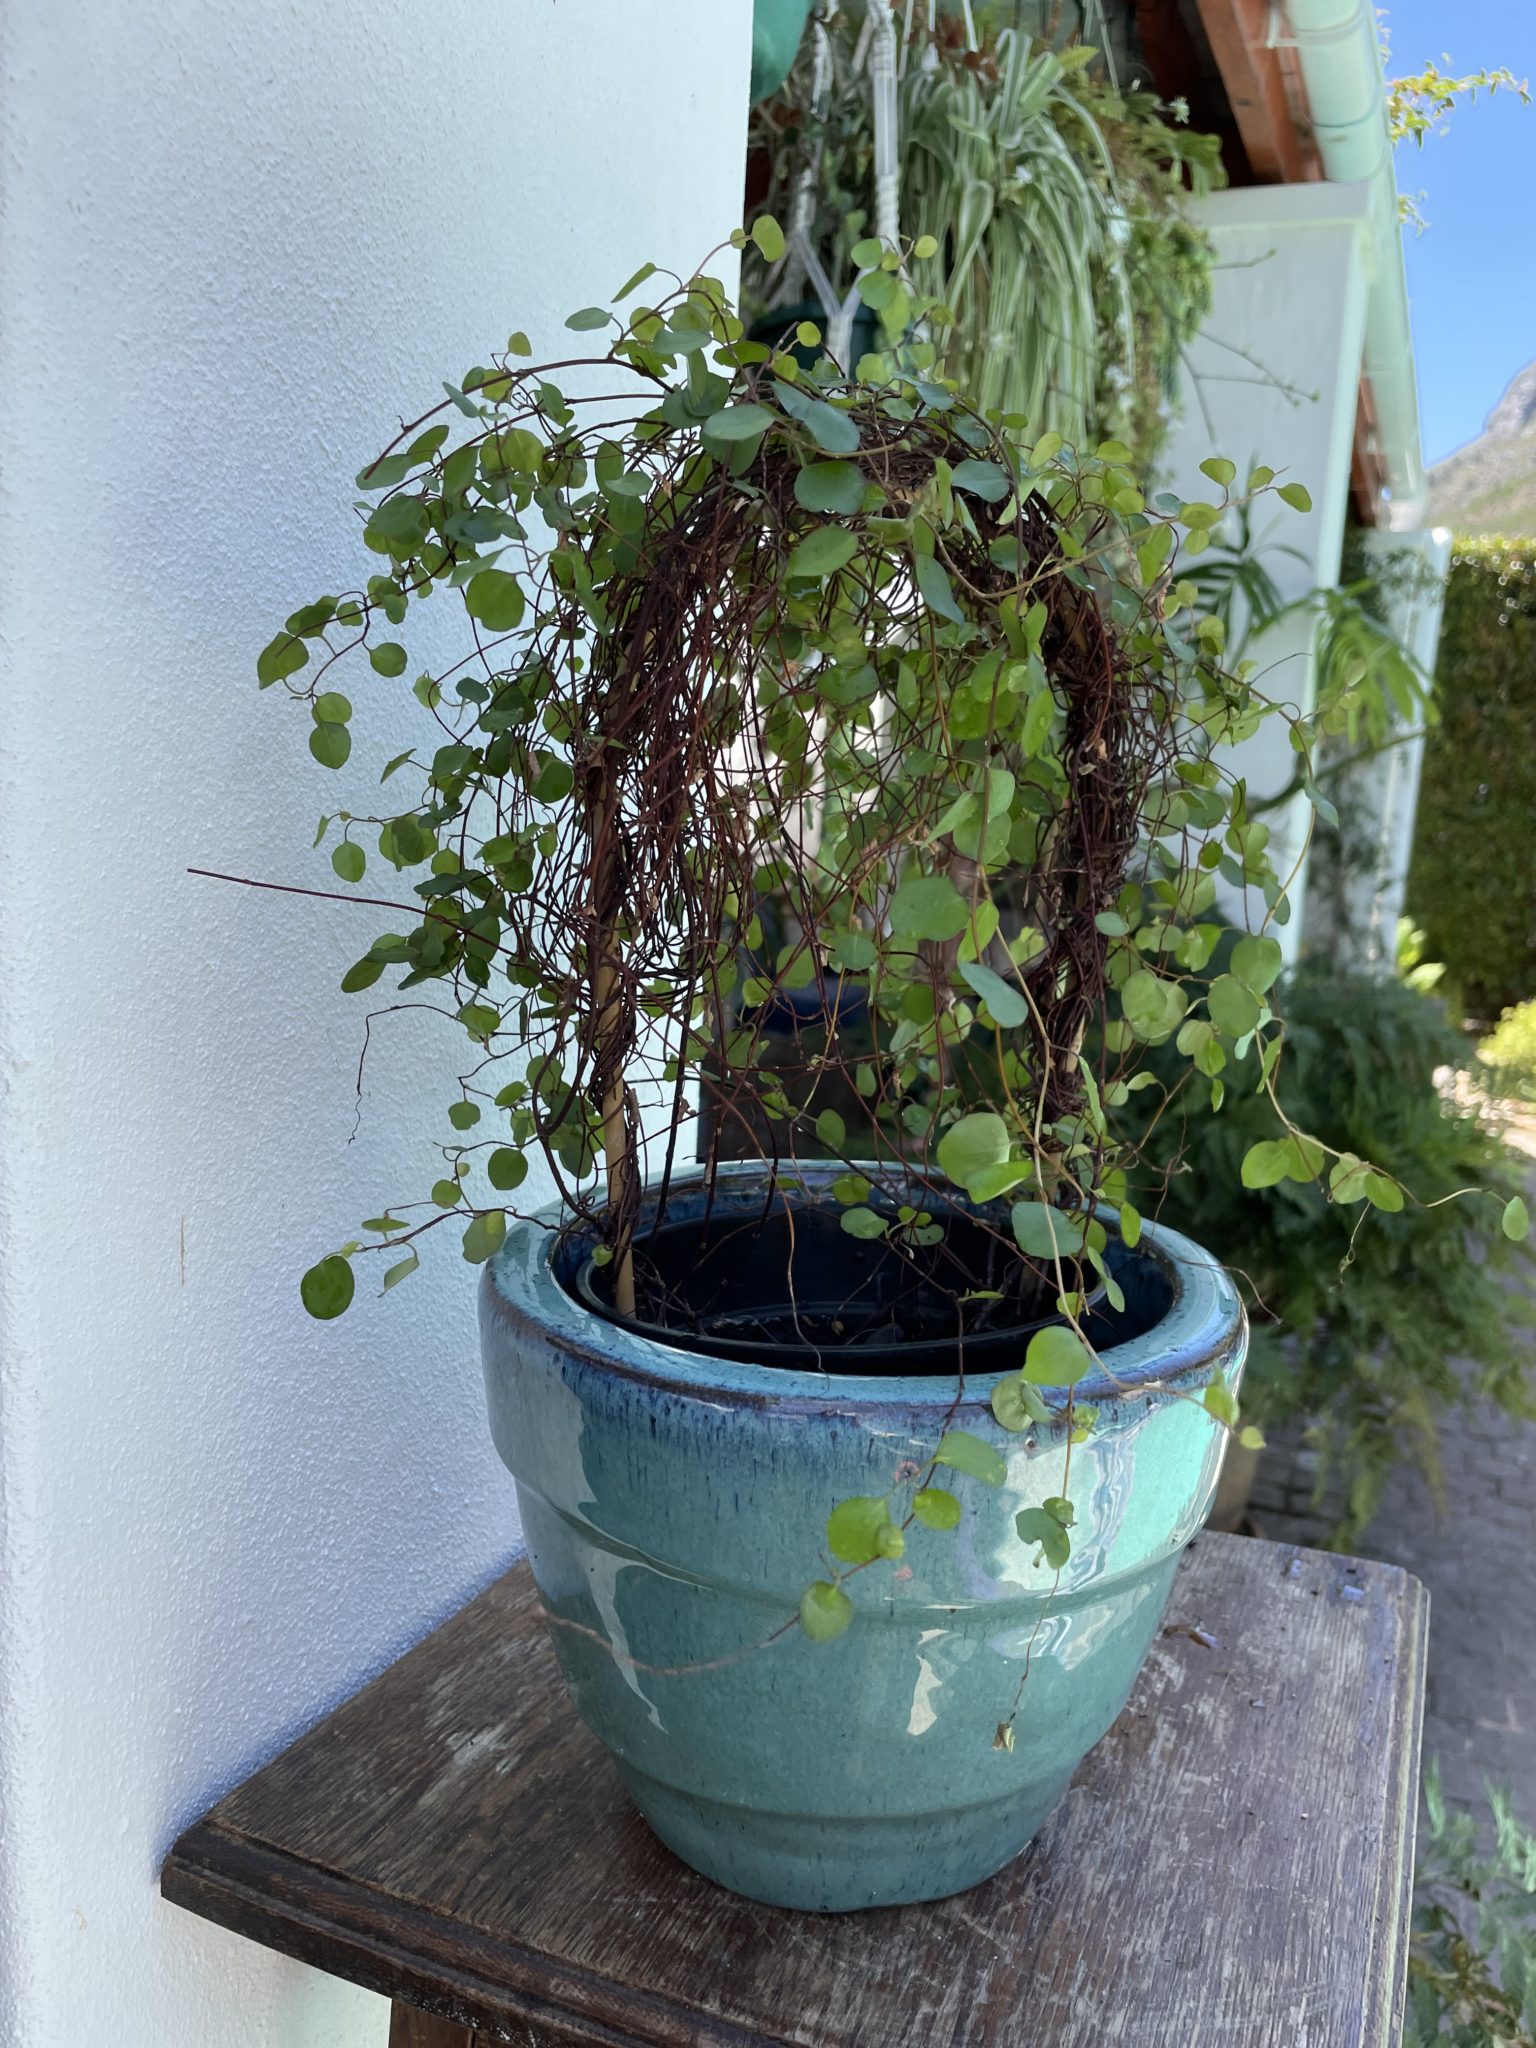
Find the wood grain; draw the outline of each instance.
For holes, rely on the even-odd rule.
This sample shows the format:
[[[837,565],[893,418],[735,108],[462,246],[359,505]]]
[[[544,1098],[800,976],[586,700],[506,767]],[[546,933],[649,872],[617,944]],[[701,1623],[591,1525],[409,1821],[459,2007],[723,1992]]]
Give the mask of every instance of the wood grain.
[[[1305,90],[1290,51],[1269,45],[1269,0],[1197,0],[1199,17],[1216,62],[1254,179],[1258,182],[1300,182],[1320,176],[1320,164],[1306,111]]]
[[[448,2021],[434,2017],[396,2000],[392,2007],[388,2048],[477,2048],[475,2032]]]
[[[893,2041],[934,2048],[1387,2048],[1398,2039],[1413,1836],[1427,1600],[1417,1582],[1394,1568],[1210,1534],[1194,1545],[1130,1707],[1086,1761],[1056,1816],[1019,1863],[975,1891],[932,1906],[824,1917],[766,1908],[731,1896],[678,1864],[627,1805],[611,1766],[565,1705],[525,1567],[517,1568],[180,1838],[162,1873],[166,1896],[242,1933],[439,2017],[449,2031],[402,2036],[395,2048],[884,2048]]]

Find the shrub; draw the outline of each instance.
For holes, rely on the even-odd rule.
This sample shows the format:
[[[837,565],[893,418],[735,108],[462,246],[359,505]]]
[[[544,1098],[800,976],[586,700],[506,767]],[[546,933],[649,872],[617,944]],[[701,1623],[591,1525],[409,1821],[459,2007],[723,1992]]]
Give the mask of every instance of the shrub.
[[[1449,577],[1437,670],[1439,721],[1428,736],[1407,899],[1409,913],[1424,929],[1430,958],[1444,962],[1472,1015],[1487,1019],[1536,995],[1536,835],[1529,829],[1536,783],[1536,543],[1459,540]]]
[[[1482,1849],[1476,1817],[1466,1810],[1448,1811],[1442,1799],[1436,1767],[1431,1763],[1425,1778],[1427,1821],[1415,1874],[1415,1903],[1403,2048],[1536,2048],[1536,1836],[1515,1818],[1507,1792],[1490,1793],[1494,1827],[1493,1852]]]
[[[1500,1210],[1519,1193],[1514,1161],[1495,1133],[1437,1084],[1437,1072],[1465,1061],[1465,1044],[1434,999],[1401,984],[1308,966],[1291,977],[1283,998],[1289,1030],[1275,1085],[1286,1115],[1326,1143],[1380,1163],[1412,1197],[1396,1212],[1377,1214],[1343,1206],[1316,1183],[1235,1192],[1240,1161],[1274,1122],[1249,1055],[1215,1114],[1207,1090],[1186,1087],[1151,1124],[1145,1158],[1158,1160],[1167,1191],[1142,1198],[1225,1259],[1245,1287],[1254,1319],[1254,1342],[1244,1396],[1245,1413],[1269,1430],[1301,1417],[1314,1424],[1321,1453],[1318,1493],[1341,1487],[1346,1508],[1331,1540],[1347,1546],[1372,1518],[1386,1474],[1408,1453],[1437,1487],[1436,1428],[1454,1403],[1488,1395],[1513,1414],[1533,1412],[1518,1332],[1526,1318],[1514,1290],[1501,1282],[1530,1255],[1500,1233]],[[1472,1200],[1444,1201],[1457,1188],[1478,1191]]]
[[[1479,1057],[1491,1071],[1492,1081],[1501,1095],[1536,1104],[1536,999],[1505,1010],[1498,1023],[1478,1046]]]

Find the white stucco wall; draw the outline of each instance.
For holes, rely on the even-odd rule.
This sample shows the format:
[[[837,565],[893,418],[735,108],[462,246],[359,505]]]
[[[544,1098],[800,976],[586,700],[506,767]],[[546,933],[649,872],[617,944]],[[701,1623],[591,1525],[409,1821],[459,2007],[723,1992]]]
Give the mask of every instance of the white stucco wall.
[[[650,256],[687,267],[740,217],[750,0],[329,0],[303,7],[272,0],[0,0],[0,1116],[0,1971],[0,2040],[9,2048],[383,2048],[383,2006],[161,1904],[154,1875],[174,1831],[457,1604],[515,1547],[513,1495],[486,1436],[475,1352],[472,1278],[449,1242],[409,1286],[320,1327],[299,1309],[296,1274],[380,1199],[421,1184],[410,1104],[442,1110],[444,1069],[416,1072],[408,1037],[384,1053],[352,1142],[360,1006],[336,992],[350,942],[336,909],[188,880],[190,863],[304,883],[329,877],[308,837],[342,791],[307,765],[298,715],[254,689],[252,659],[283,614],[357,563],[346,535],[351,479],[402,410],[523,325],[538,338]]]
[[[1233,460],[1241,478],[1257,463],[1307,487],[1313,510],[1301,515],[1272,498],[1256,508],[1255,535],[1263,561],[1287,601],[1337,583],[1346,515],[1356,402],[1364,341],[1371,246],[1369,193],[1363,185],[1315,183],[1247,188],[1214,194],[1194,207],[1216,250],[1212,312],[1188,353],[1180,411],[1161,465],[1172,486],[1187,497],[1209,501],[1214,491],[1198,464],[1213,453]],[[1286,620],[1242,650],[1260,664],[1259,686],[1273,699],[1308,711],[1315,700],[1311,621],[1298,617]],[[1296,763],[1286,732],[1277,720],[1230,758],[1256,795],[1270,796],[1289,785]],[[1268,816],[1278,868],[1287,873],[1304,844],[1311,806],[1300,799]],[[1289,926],[1276,933],[1291,958],[1299,948],[1304,914],[1304,875],[1299,872],[1291,893],[1296,911]]]

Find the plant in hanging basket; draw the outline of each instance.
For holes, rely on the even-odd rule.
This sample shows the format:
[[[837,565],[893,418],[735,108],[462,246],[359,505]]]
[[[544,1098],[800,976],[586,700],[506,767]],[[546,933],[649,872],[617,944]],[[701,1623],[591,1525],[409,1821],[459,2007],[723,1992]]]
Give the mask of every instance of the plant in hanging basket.
[[[493,1432],[518,1481],[529,1542],[573,1692],[655,1825],[690,1861],[756,1896],[827,1907],[926,1896],[975,1880],[1022,1846],[1126,1693],[1237,1416],[1242,1310],[1216,1263],[1130,1206],[1125,1111],[1140,1088],[1272,1091],[1282,1036],[1270,1004],[1287,904],[1261,824],[1218,752],[1274,716],[1249,673],[1222,669],[1222,631],[1178,571],[1235,499],[1303,491],[1212,457],[1210,502],[1147,501],[1118,443],[1077,458],[1015,417],[986,417],[937,372],[931,340],[865,358],[854,381],[749,340],[721,284],[644,267],[608,307],[573,314],[574,343],[544,363],[517,334],[361,471],[361,538],[375,565],[361,589],[304,604],[261,653],[258,677],[305,708],[314,759],[352,780],[322,828],[336,873],[390,928],[357,945],[341,986],[437,1006],[463,1065],[419,1199],[387,1205],[304,1276],[311,1313],[340,1314],[364,1271],[393,1288],[446,1229],[486,1271],[481,1308]],[[1286,1123],[1242,1160],[1244,1185],[1328,1179],[1337,1202],[1400,1203],[1395,1182]],[[764,1048],[774,1011],[808,989],[820,1004],[823,1070],[843,1106],[787,1100]],[[351,758],[375,691],[417,699],[423,740],[364,783]],[[756,1164],[683,1168],[701,1095],[712,1132],[772,1132]],[[457,626],[422,667],[423,605]],[[1199,979],[1234,914],[1241,927],[1226,973]],[[1137,1065],[1155,1047],[1176,1055],[1166,1083]],[[843,1733],[849,1682],[868,1709]],[[1304,765],[1313,725],[1289,720]]]

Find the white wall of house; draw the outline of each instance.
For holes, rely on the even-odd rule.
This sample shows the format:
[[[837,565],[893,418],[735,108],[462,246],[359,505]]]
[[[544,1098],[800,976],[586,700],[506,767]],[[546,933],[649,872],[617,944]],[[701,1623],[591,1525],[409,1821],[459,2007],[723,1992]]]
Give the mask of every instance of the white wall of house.
[[[517,1541],[513,1499],[482,1419],[470,1273],[447,1240],[409,1286],[321,1327],[300,1311],[296,1275],[379,1201],[421,1189],[422,1139],[447,1101],[447,1053],[407,1028],[385,1043],[353,1129],[361,1005],[337,994],[338,972],[374,934],[334,907],[189,880],[188,865],[323,886],[327,857],[307,850],[317,817],[368,787],[309,767],[300,715],[254,688],[253,656],[293,604],[353,580],[352,477],[396,422],[519,326],[552,339],[565,312],[611,291],[646,256],[688,267],[740,217],[750,0],[332,0],[323,4],[22,0],[0,13],[0,674],[0,1436],[0,2041],[23,2048],[355,2048],[383,2042],[382,2005],[161,1904],[157,1862],[177,1829],[424,1631],[500,1565]],[[390,719],[373,711],[362,756],[375,758]]]
[[[1403,912],[1426,739],[1425,719],[1392,709],[1384,743],[1371,753],[1341,737],[1329,746],[1335,769],[1325,772],[1323,789],[1339,814],[1339,829],[1323,836],[1314,854],[1307,928],[1309,950],[1323,951],[1338,968],[1359,973],[1391,973],[1395,965],[1397,924]],[[1447,529],[1396,531],[1376,529],[1363,537],[1364,572],[1373,578],[1383,621],[1428,681],[1434,677],[1452,543]]]
[[[1271,497],[1256,509],[1255,539],[1266,566],[1287,601],[1338,582],[1371,264],[1371,195],[1364,185],[1313,183],[1248,188],[1217,193],[1192,208],[1216,245],[1212,312],[1188,353],[1180,413],[1161,465],[1172,489],[1207,502],[1216,492],[1198,465],[1211,454],[1227,456],[1243,476],[1257,463],[1307,487],[1314,509],[1301,515]],[[1316,696],[1311,621],[1300,617],[1285,620],[1242,650],[1260,664],[1259,686],[1274,699],[1308,711]],[[1259,796],[1271,796],[1290,784],[1296,764],[1285,730],[1275,721],[1228,760]],[[1303,797],[1268,815],[1278,868],[1287,873],[1305,846],[1311,807]],[[1275,934],[1294,958],[1300,942],[1305,892],[1298,874],[1292,923]]]

